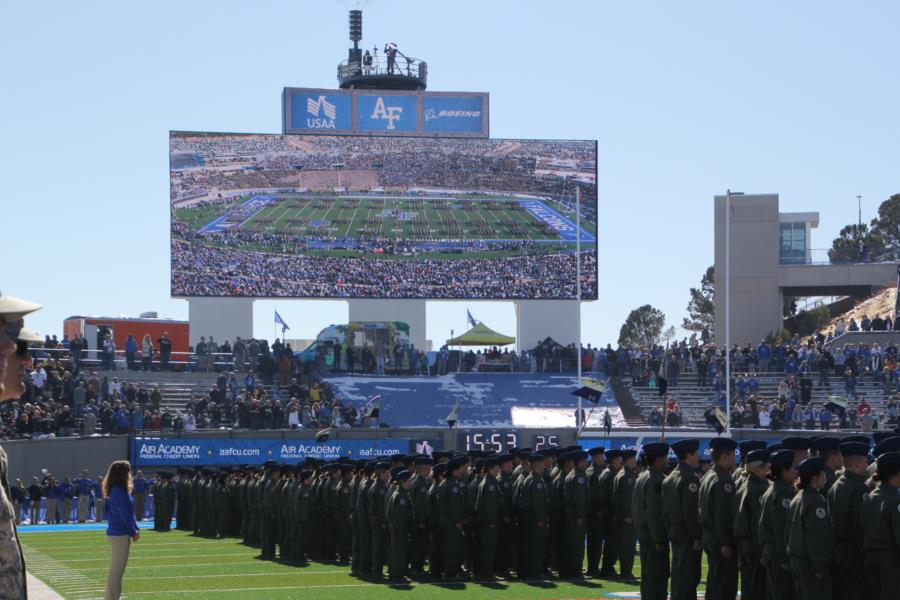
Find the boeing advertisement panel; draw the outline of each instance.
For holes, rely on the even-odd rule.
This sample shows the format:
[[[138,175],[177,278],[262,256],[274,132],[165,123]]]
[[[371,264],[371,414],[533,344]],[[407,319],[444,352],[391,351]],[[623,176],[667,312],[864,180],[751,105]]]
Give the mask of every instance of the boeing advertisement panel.
[[[170,136],[171,270],[172,296],[186,297],[450,299],[575,299],[579,292],[577,274],[579,261],[581,299],[597,299],[597,147],[595,141],[373,136],[272,135],[172,132]],[[389,100],[382,108],[374,96],[369,105],[378,116],[391,116]]]

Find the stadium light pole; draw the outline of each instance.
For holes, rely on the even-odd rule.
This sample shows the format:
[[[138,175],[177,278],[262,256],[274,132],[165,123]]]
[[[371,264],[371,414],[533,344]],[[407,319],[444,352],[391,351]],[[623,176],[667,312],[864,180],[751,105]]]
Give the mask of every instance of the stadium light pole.
[[[731,390],[730,337],[730,305],[731,301],[730,294],[730,254],[731,220],[731,192],[729,188],[726,192],[725,223],[725,340],[726,351],[725,356],[726,416],[726,435],[731,438]]]

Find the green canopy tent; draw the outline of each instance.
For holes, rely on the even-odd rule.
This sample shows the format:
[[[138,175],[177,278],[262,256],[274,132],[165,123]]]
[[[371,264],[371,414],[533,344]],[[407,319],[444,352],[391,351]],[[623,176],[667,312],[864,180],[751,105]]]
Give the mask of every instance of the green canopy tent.
[[[491,329],[479,321],[477,324],[468,331],[447,341],[447,346],[502,346],[515,343],[515,338],[501,334]]]

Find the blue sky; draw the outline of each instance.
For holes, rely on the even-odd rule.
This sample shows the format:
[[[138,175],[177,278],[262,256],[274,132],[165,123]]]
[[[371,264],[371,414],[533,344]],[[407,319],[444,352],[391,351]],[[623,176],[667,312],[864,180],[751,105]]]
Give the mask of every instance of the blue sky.
[[[827,247],[840,227],[856,220],[856,194],[863,195],[863,219],[871,219],[881,201],[900,190],[900,113],[896,34],[900,2],[863,2],[566,2],[501,1],[408,2],[364,1],[364,46],[396,41],[404,52],[429,61],[429,90],[490,92],[492,137],[597,139],[599,143],[600,237],[600,300],[583,307],[584,342],[613,343],[629,310],[647,302],[664,310],[671,324],[680,324],[691,287],[713,259],[712,196],[725,190],[780,193],[782,211],[819,210],[822,224],[813,235],[813,247]],[[74,314],[133,315],[152,309],[165,316],[187,318],[187,302],[169,299],[168,133],[170,129],[279,133],[280,92],[283,86],[335,87],[335,64],[347,55],[346,10],[361,3],[330,1],[217,2],[7,2],[0,9],[0,149],[5,231],[13,255],[0,266],[0,290],[45,304],[30,322],[40,332],[61,332],[64,317]],[[291,326],[292,337],[313,337],[325,325],[347,320],[343,302],[257,301],[254,333],[271,338],[274,306]],[[511,303],[430,303],[428,339],[441,340],[464,323],[466,309],[496,329],[514,335],[514,313]]]

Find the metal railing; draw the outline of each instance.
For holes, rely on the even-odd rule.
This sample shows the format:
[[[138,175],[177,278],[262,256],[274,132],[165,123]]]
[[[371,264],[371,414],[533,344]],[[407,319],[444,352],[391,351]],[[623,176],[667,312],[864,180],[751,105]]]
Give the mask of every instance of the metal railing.
[[[900,255],[896,250],[882,250],[878,252],[873,252],[866,249],[848,254],[839,254],[830,249],[808,249],[796,251],[788,251],[782,250],[779,255],[779,265],[841,265],[898,262]]]
[[[340,63],[337,68],[337,75],[339,83],[354,77],[367,76],[383,76],[406,77],[418,80],[423,84],[427,84],[427,63],[422,60],[398,54],[394,60],[389,60],[387,56],[381,54],[368,58],[364,56],[361,62],[345,60]]]

